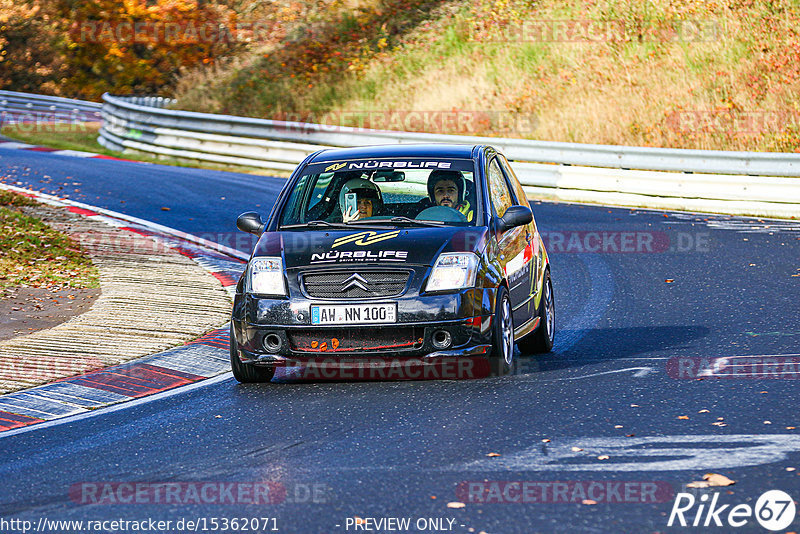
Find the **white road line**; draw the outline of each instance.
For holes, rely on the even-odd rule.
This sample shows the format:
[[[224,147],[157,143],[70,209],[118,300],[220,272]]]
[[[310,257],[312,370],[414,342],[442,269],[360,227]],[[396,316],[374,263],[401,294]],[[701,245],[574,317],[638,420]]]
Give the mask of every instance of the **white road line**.
[[[537,381],[558,381],[577,380],[611,374],[633,371],[637,371],[632,376],[637,378],[645,376],[656,370],[651,367],[631,367],[633,368],[618,369],[573,377],[555,378],[542,378],[538,376],[531,378]]]

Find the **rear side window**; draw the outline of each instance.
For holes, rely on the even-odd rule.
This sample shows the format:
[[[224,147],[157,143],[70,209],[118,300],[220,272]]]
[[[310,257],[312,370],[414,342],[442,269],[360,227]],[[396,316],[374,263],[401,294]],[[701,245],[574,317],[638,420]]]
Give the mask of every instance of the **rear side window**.
[[[504,177],[496,158],[493,158],[489,165],[488,173],[489,191],[491,200],[497,215],[502,217],[507,209],[514,203]]]
[[[517,177],[506,158],[500,155],[498,159],[506,175],[514,193],[518,205],[530,206],[530,204],[524,190]]]

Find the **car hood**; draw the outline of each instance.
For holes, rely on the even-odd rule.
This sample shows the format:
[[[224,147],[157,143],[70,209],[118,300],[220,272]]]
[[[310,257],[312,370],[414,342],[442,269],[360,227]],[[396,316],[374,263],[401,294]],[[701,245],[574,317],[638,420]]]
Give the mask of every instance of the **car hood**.
[[[374,265],[394,265],[413,264],[431,266],[442,252],[480,252],[486,245],[487,227],[454,228],[444,227],[440,228],[425,228],[373,229],[365,230],[353,229],[345,230],[333,229],[306,231],[265,232],[259,239],[254,251],[254,256],[282,256],[286,269],[311,266],[345,266],[369,264]]]

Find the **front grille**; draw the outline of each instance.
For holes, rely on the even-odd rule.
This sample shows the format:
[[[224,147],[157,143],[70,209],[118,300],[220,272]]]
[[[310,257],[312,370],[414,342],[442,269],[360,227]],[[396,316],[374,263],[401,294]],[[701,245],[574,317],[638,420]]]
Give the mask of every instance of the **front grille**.
[[[287,331],[290,346],[292,350],[301,352],[322,353],[394,352],[403,350],[418,349],[422,347],[424,329],[416,327],[393,327],[385,328],[305,329]]]
[[[379,297],[391,297],[399,295],[404,291],[410,275],[409,271],[371,271],[351,272],[315,273],[304,274],[302,278],[305,292],[309,297],[332,299],[345,299]]]

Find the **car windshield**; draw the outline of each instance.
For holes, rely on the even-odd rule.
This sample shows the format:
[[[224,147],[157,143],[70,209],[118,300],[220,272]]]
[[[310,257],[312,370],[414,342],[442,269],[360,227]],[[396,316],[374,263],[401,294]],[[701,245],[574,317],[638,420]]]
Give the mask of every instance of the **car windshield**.
[[[283,209],[280,221],[281,228],[316,226],[362,225],[367,226],[473,226],[479,215],[472,160],[459,159],[397,158],[389,160],[352,160],[308,165],[296,183]]]

